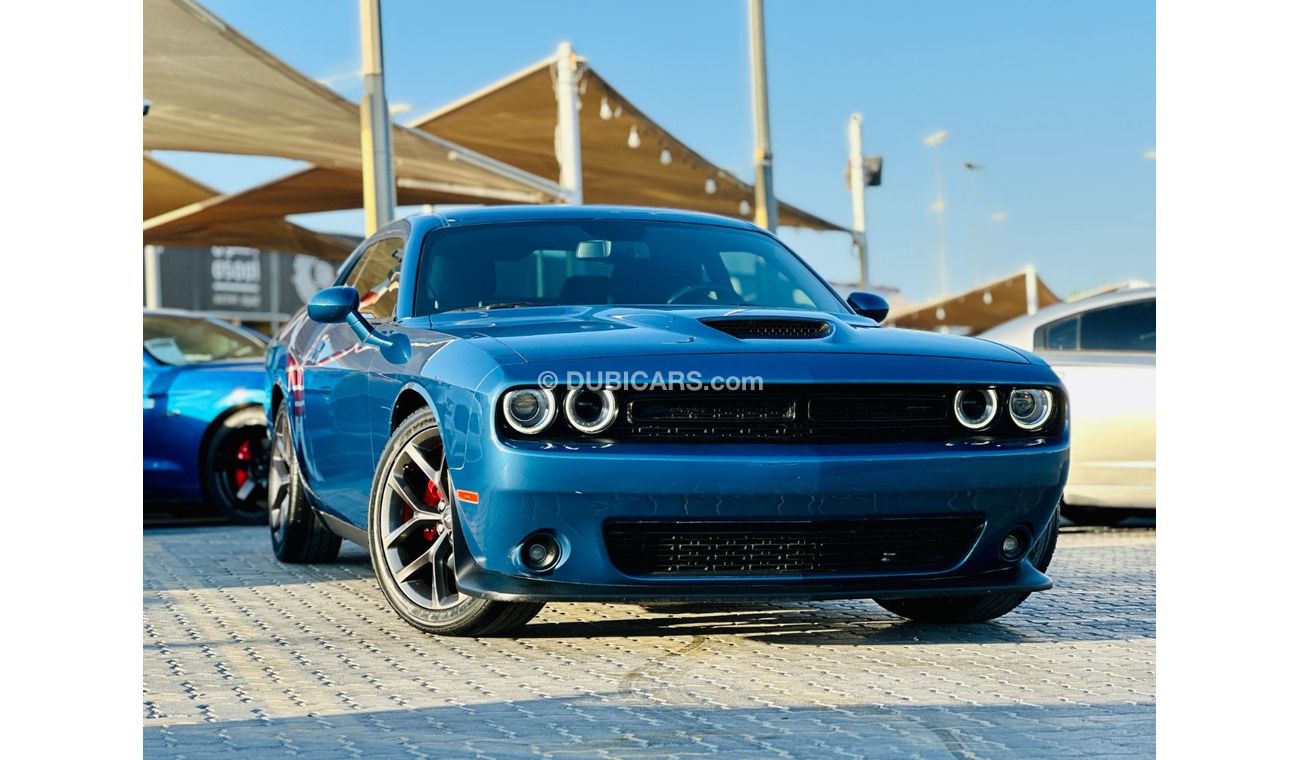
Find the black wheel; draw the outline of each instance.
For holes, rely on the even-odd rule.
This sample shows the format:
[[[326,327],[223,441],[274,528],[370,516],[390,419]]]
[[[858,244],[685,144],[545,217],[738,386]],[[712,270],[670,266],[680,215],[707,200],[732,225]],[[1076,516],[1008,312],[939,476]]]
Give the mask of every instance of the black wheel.
[[[268,445],[264,413],[258,408],[246,408],[233,413],[217,424],[204,455],[204,493],[207,502],[234,524],[264,524],[267,518],[266,505],[268,470]]]
[[[453,548],[454,504],[442,443],[434,415],[426,408],[413,413],[394,432],[381,456],[371,496],[368,531],[370,555],[381,590],[394,610],[408,623],[424,632],[458,636],[484,636],[504,634],[523,626],[544,606],[539,603],[518,603],[494,601],[461,594],[456,585]]]
[[[988,621],[1005,615],[1020,605],[1030,595],[1026,593],[996,593],[976,596],[935,597],[906,599],[875,599],[877,603],[889,612],[917,622],[930,623],[971,623]],[[1031,551],[1030,558],[1036,568],[1045,572],[1054,554],[1059,534],[1060,512],[1059,506],[1052,518],[1050,528]]]
[[[336,560],[342,539],[330,531],[309,504],[303,487],[289,428],[289,416],[283,404],[276,415],[271,444],[267,507],[273,551],[279,560],[291,563],[324,563]]]
[[[1103,526],[1114,527],[1135,514],[1132,510],[1081,506],[1073,506],[1062,504],[1061,510],[1062,516],[1069,520],[1072,524],[1080,526]]]

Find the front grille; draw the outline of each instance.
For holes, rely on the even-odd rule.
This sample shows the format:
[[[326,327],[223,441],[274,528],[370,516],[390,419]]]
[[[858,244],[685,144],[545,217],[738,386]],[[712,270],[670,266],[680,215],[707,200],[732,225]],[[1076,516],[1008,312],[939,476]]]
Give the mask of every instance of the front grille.
[[[639,392],[626,395],[624,420],[610,432],[626,440],[665,441],[728,440],[777,440],[791,442],[886,442],[939,440],[962,434],[950,412],[950,390],[936,386],[882,386],[860,387],[773,386],[758,391]]]
[[[788,319],[722,318],[700,320],[705,325],[738,338],[745,339],[808,339],[826,337],[831,333],[830,323],[821,320],[807,319]]]
[[[619,413],[613,425],[596,436],[582,434],[570,426],[561,413],[540,438],[548,440],[665,443],[786,443],[797,444],[914,443],[979,439],[1015,439],[1059,435],[1063,430],[1066,413],[1063,394],[1057,389],[1058,409],[1044,430],[1031,432],[1017,428],[1003,411],[989,429],[974,432],[958,424],[952,406],[957,386],[940,384],[867,384],[768,384],[759,389],[713,390],[662,390],[614,389]],[[507,439],[531,438],[513,431],[498,415],[498,434]],[[1009,388],[998,388],[999,407],[1005,411]]]
[[[612,520],[605,523],[604,532],[608,554],[619,571],[630,576],[666,576],[826,575],[940,571],[956,564],[967,555],[985,525],[983,516],[952,516],[842,519],[807,521],[668,521]]]

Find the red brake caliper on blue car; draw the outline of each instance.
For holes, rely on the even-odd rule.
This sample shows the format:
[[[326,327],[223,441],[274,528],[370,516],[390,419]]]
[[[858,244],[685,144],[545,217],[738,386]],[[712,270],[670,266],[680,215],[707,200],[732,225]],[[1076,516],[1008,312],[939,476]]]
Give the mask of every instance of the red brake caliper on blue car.
[[[251,448],[251,441],[246,440],[240,444],[235,454],[235,459],[241,462],[251,462],[253,458]],[[250,477],[247,467],[234,470],[233,475],[236,489],[242,488],[244,484]]]
[[[423,495],[423,499],[426,505],[436,508],[442,500],[442,496],[439,487],[434,480],[428,481]],[[423,533],[424,539],[432,542],[436,538],[438,531],[438,526],[424,528]]]

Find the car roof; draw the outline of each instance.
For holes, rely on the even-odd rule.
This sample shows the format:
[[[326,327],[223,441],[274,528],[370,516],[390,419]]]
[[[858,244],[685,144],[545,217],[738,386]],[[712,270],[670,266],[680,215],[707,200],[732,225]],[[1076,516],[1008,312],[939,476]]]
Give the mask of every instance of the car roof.
[[[674,209],[609,205],[515,205],[509,206],[475,207],[455,210],[413,215],[402,220],[415,227],[460,226],[482,224],[535,221],[576,221],[613,220],[702,224],[769,233],[765,230],[749,222],[720,215]]]
[[[1038,310],[1035,314],[1021,316],[996,326],[980,334],[981,338],[1028,347],[1032,344],[1032,336],[1037,327],[1068,316],[1098,308],[1152,299],[1156,297],[1156,287],[1123,288],[1072,301],[1058,303]]]

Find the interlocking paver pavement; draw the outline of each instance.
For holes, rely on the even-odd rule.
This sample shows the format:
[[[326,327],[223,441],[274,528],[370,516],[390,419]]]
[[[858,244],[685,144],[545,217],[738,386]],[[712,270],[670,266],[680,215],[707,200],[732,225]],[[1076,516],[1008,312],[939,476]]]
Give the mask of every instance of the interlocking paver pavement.
[[[427,636],[407,627],[386,608],[364,552],[347,544],[337,565],[289,566],[274,561],[265,528],[215,527],[146,529],[144,564],[144,748],[146,756],[300,755],[314,757],[688,757],[722,753],[729,757],[1148,757],[1154,755],[1155,687],[1155,530],[1066,531],[1050,571],[1058,585],[996,623],[947,627],[905,623],[867,601],[720,606],[676,605],[553,604],[513,639],[452,639]]]

